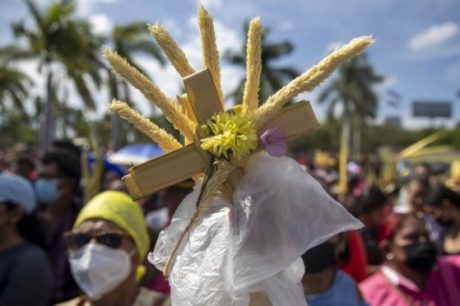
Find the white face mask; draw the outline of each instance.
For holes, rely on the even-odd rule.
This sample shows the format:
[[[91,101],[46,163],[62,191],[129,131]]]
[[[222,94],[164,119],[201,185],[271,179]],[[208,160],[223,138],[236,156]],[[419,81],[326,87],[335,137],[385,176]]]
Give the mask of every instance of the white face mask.
[[[168,225],[169,221],[169,209],[165,207],[160,209],[151,211],[150,212],[146,214],[145,219],[147,225],[151,230],[159,232],[165,228]]]
[[[131,271],[131,256],[135,253],[135,249],[129,254],[120,249],[115,249],[96,243],[91,242],[76,251],[70,253],[69,258],[72,274],[80,288],[84,291],[89,298],[93,300],[99,300],[104,294],[108,293],[117,287],[122,282],[127,279]]]

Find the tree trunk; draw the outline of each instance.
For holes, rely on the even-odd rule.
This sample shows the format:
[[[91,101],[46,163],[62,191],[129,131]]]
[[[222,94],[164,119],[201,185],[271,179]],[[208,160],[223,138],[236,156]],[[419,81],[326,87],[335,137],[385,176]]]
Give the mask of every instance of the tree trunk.
[[[362,132],[361,127],[362,127],[360,118],[358,118],[355,116],[354,120],[353,143],[353,156],[354,160],[360,160],[361,158],[361,150],[362,136]]]
[[[41,126],[41,137],[40,143],[41,143],[40,147],[43,153],[48,150],[54,139],[55,132],[54,127],[55,124],[54,119],[53,101],[54,99],[52,73],[48,72],[47,78],[46,89],[46,93],[47,97],[45,103],[45,109],[43,115]]]

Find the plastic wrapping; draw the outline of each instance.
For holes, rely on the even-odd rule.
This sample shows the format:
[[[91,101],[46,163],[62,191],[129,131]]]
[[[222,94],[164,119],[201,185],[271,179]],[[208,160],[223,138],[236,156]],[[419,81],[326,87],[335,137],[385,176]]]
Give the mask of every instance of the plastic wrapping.
[[[251,292],[265,292],[273,306],[305,306],[305,301],[300,281],[303,274],[303,265],[299,258],[305,251],[321,243],[337,233],[361,227],[361,223],[350,215],[343,207],[329,196],[318,183],[293,160],[287,157],[276,158],[261,152],[252,156],[248,163],[243,176],[236,187],[232,204],[217,196],[211,209],[183,242],[174,263],[169,280],[171,287],[171,297],[173,305],[182,306],[215,305],[248,306]],[[170,225],[160,233],[154,252],[149,255],[149,259],[157,268],[162,269],[179,236],[189,221],[195,209],[196,202],[201,186],[197,185],[194,191],[186,197],[177,210]]]

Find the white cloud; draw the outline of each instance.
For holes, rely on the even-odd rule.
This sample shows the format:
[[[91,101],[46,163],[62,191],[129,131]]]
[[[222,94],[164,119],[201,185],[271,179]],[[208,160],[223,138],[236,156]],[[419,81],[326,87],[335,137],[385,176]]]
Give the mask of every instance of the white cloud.
[[[215,8],[220,8],[222,5],[223,1],[221,0],[200,0],[196,1],[200,4],[201,4],[207,9],[214,7]]]
[[[111,4],[119,1],[117,0],[77,0],[77,12],[81,15],[85,16],[91,14],[94,10],[95,6],[98,4]]]
[[[456,24],[451,22],[441,24],[432,26],[426,30],[415,35],[410,39],[408,44],[410,49],[416,51],[429,47],[440,44],[445,41],[446,41],[458,33],[459,28]]]
[[[183,32],[182,28],[180,27],[174,19],[167,19],[167,20],[163,22],[163,24],[168,31],[172,36],[177,37],[182,36]]]
[[[92,27],[93,33],[97,35],[107,35],[111,32],[113,25],[113,24],[112,20],[107,17],[107,15],[101,14],[96,14],[89,17],[89,21]]]

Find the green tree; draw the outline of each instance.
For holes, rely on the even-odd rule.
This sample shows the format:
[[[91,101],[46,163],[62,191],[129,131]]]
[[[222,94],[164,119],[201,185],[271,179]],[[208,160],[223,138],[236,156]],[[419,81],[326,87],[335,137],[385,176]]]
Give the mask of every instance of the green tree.
[[[71,0],[62,0],[58,2],[54,2],[41,12],[33,0],[24,0],[35,25],[27,27],[23,20],[13,24],[13,30],[16,38],[24,38],[27,44],[27,51],[22,56],[37,59],[39,63],[39,70],[46,78],[46,104],[45,111],[48,115],[45,120],[46,129],[50,134],[53,130],[51,123],[52,119],[53,107],[57,107],[58,101],[64,101],[69,97],[57,97],[63,79],[70,80],[75,87],[85,106],[90,110],[95,110],[96,104],[89,88],[89,79],[98,88],[102,82],[101,73],[102,63],[98,57],[101,42],[94,38],[91,32],[91,27],[87,22],[74,18],[74,7]],[[64,129],[68,128],[64,124]],[[63,111],[64,116],[67,112]],[[64,104],[61,108],[65,108]]]
[[[384,77],[376,73],[373,67],[368,60],[366,54],[363,54],[347,62],[340,67],[338,73],[338,77],[328,84],[319,95],[318,103],[328,103],[328,118],[333,118],[336,108],[340,105],[344,112],[340,116],[343,127],[348,130],[349,137],[346,138],[353,140],[353,146],[354,157],[359,157],[361,149],[361,137],[363,129],[366,127],[368,119],[372,119],[376,117],[378,105],[378,99],[373,87],[384,80]]]
[[[9,64],[14,56],[13,53],[17,50],[13,47],[5,47],[0,50],[0,111],[4,112],[8,110],[15,109],[27,117],[24,102],[29,94],[28,90],[29,86],[33,84],[32,80],[22,71],[14,68]]]
[[[291,54],[294,48],[293,44],[289,41],[273,42],[267,42],[265,38],[269,35],[270,29],[264,29],[262,35],[262,49],[261,62],[262,66],[260,88],[259,94],[261,103],[265,102],[268,97],[279,89],[288,82],[298,76],[299,74],[293,67],[276,67],[272,64],[281,58]],[[239,52],[226,52],[225,57],[230,63],[240,67],[245,68],[246,64],[246,42]],[[235,90],[231,95],[237,104],[242,100],[244,90],[245,78],[243,78],[240,82]],[[247,32],[249,24],[247,21],[243,26],[245,36]]]

